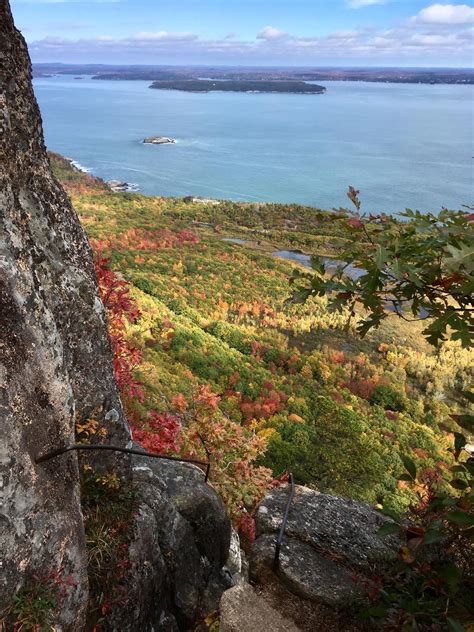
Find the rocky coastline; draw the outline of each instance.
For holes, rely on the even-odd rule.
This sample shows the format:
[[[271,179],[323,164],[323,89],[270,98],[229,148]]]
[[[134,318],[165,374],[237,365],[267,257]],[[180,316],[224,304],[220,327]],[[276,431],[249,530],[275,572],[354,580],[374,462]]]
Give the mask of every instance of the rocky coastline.
[[[117,179],[112,179],[105,182],[105,183],[111,191],[115,193],[122,192],[138,192],[139,190],[138,186],[134,183],[130,183]],[[84,166],[72,158],[67,157],[65,158],[75,171],[90,174],[92,170]]]

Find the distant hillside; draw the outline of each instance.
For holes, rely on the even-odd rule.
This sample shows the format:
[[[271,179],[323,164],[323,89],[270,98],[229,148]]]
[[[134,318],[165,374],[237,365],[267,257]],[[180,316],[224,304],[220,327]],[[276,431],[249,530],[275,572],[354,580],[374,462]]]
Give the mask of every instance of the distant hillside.
[[[289,278],[301,265],[274,255],[295,256],[303,251],[329,255],[341,214],[296,205],[256,204],[153,197],[129,193],[113,193],[91,183],[90,176],[66,176],[64,163],[53,156],[53,166],[69,192],[97,254],[110,260],[111,271],[130,283],[129,290],[142,316],[128,328],[127,339],[141,359],[132,370],[141,397],[123,394],[129,418],[145,442],[150,441],[143,423],[150,409],[157,411],[178,433],[166,439],[178,451],[201,453],[194,434],[198,431],[216,456],[211,480],[237,518],[244,507],[251,510],[268,478],[291,468],[299,482],[327,491],[403,510],[412,500],[409,491],[397,483],[402,454],[410,454],[420,467],[433,467],[439,459],[450,462],[448,429],[457,429],[451,417],[454,389],[468,385],[473,354],[451,340],[435,351],[423,340],[420,323],[390,318],[362,341],[355,333],[356,316],[347,327],[348,314],[328,311],[326,297],[315,297],[303,305],[287,301],[291,293]]]

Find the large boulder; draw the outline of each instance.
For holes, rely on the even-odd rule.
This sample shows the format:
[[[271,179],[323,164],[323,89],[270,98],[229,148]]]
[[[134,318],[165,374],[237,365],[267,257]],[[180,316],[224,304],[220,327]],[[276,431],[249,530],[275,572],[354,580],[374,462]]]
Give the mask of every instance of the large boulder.
[[[127,579],[127,602],[114,607],[107,620],[105,629],[119,632],[131,630],[168,632],[192,629],[195,623],[217,609],[222,593],[232,585],[224,566],[228,555],[231,532],[230,521],[220,498],[204,481],[204,472],[190,464],[133,457],[133,481],[139,491],[141,503],[135,525],[135,536],[129,548],[130,568]]]
[[[165,615],[174,617],[180,629],[188,629],[197,621],[217,609],[222,592],[231,586],[230,578],[224,569],[229,550],[231,534],[230,520],[222,502],[215,492],[204,482],[204,473],[194,465],[160,460],[143,459],[139,457],[134,463],[134,480],[139,490],[145,512],[151,511],[154,522],[154,536],[157,542],[149,549],[152,556],[159,549],[165,570],[166,595],[163,591],[155,596],[157,622]],[[134,622],[130,629],[145,630],[142,619]]]
[[[292,538],[286,538],[282,544],[277,571],[280,579],[293,593],[305,599],[322,602],[333,607],[337,607],[353,603],[361,594],[361,590],[354,581],[351,570],[320,554],[309,545]],[[272,568],[277,537],[266,534],[257,539],[252,550],[251,567],[252,577],[264,583],[269,580],[269,572]]]
[[[280,529],[289,494],[287,485],[272,490],[261,503],[256,513],[257,538],[252,549],[250,568],[252,578],[262,583],[275,580],[275,576],[293,593],[305,599],[335,607],[347,607],[363,595],[363,582],[354,581],[354,577],[362,577],[375,564],[395,556],[400,544],[396,536],[380,537],[376,532],[388,519],[368,504],[320,493],[309,488],[297,486],[291,507],[279,558],[278,565],[274,564],[277,535]]]

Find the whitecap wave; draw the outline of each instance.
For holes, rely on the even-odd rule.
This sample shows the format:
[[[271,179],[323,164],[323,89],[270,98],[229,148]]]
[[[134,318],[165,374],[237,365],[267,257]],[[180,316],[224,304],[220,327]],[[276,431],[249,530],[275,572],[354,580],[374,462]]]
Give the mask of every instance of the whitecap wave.
[[[79,171],[85,173],[91,173],[93,169],[84,166],[74,159],[68,158],[70,164],[74,167]]]
[[[126,191],[129,192],[139,192],[139,185],[135,183],[127,183],[127,186]]]

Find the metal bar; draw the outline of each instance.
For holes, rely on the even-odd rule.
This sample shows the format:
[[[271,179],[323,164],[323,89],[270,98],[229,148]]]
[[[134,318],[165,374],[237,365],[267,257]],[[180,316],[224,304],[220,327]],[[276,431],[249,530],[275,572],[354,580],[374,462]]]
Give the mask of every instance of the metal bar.
[[[278,567],[280,552],[283,539],[289,515],[290,507],[294,497],[295,491],[295,486],[293,474],[289,472],[288,482],[291,486],[290,493],[286,506],[279,534],[277,540],[275,549],[274,566],[274,570]]]
[[[117,446],[106,445],[72,444],[48,452],[35,458],[35,463],[42,463],[62,454],[73,451],[86,450],[100,450],[115,451],[135,455],[174,461],[183,462],[206,466],[205,479],[207,483],[211,465],[210,460],[206,462],[199,460],[162,455],[136,449],[125,448]]]
[[[201,434],[197,433],[198,436],[206,453],[208,461],[207,460],[207,465],[205,477],[205,481],[207,484],[209,478],[211,463],[211,456],[206,444]]]

